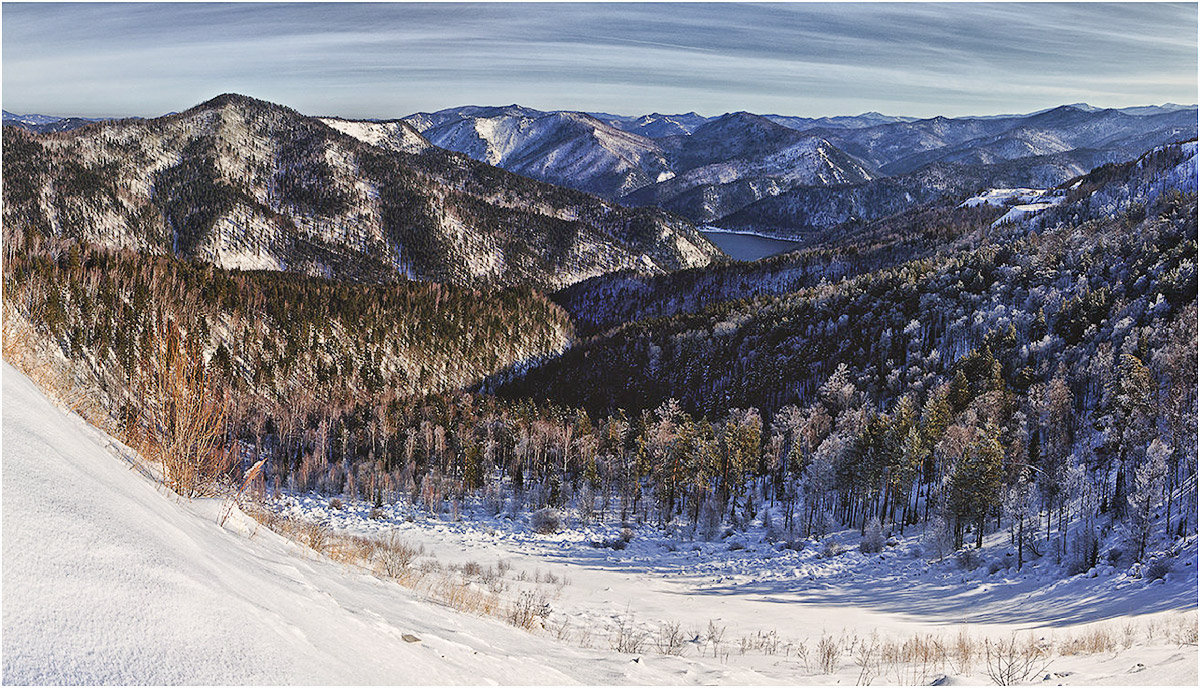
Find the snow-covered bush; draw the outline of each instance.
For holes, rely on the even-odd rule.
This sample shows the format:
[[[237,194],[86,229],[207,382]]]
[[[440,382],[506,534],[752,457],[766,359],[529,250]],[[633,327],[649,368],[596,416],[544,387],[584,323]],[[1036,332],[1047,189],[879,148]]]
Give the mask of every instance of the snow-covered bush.
[[[1151,559],[1142,569],[1142,577],[1148,581],[1158,580],[1166,576],[1171,570],[1171,559],[1165,555]]]
[[[533,530],[541,534],[549,534],[557,532],[561,527],[561,517],[559,513],[555,508],[547,507],[536,511],[530,515],[530,525]]]
[[[881,552],[885,543],[881,525],[878,518],[874,518],[867,524],[865,532],[859,546],[860,551],[867,554],[872,554]]]
[[[824,542],[822,553],[822,557],[827,558],[839,556],[844,552],[844,546],[839,542],[830,538]]]
[[[932,558],[942,560],[949,554],[953,546],[953,538],[948,524],[942,516],[936,516],[927,525],[922,542],[922,550]]]
[[[578,493],[577,504],[577,511],[580,521],[585,525],[591,522],[594,515],[594,493],[590,485],[585,483]]]
[[[698,525],[701,537],[706,541],[710,541],[716,539],[721,531],[722,519],[722,510],[716,499],[709,497],[702,506]]]
[[[501,491],[496,486],[488,486],[484,492],[482,500],[482,505],[485,512],[489,515],[494,516],[498,515],[503,511],[505,504],[505,500]]]
[[[762,516],[762,525],[765,531],[765,537],[768,542],[774,542],[780,538],[780,533],[776,526],[774,521],[771,517],[770,508],[764,508]]]
[[[967,571],[972,571],[978,568],[983,562],[983,558],[978,549],[970,548],[966,548],[957,552],[955,556],[955,561],[962,570]]]
[[[1068,575],[1075,575],[1087,572],[1097,564],[1099,557],[1099,540],[1094,530],[1090,528],[1081,528],[1070,540],[1068,556],[1065,565]]]

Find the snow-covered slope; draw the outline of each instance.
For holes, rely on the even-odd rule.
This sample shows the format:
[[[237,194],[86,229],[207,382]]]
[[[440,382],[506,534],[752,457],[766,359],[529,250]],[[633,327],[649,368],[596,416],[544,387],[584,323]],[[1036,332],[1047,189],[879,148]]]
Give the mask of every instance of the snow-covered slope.
[[[410,125],[402,120],[376,121],[364,121],[335,118],[319,118],[322,122],[343,133],[370,144],[389,150],[416,154],[430,148],[431,144]]]
[[[682,114],[664,114],[654,113],[637,117],[605,120],[611,125],[628,132],[655,139],[670,136],[690,134],[697,128],[707,122],[709,119],[694,112],[689,112]]]
[[[17,114],[6,111],[2,111],[2,115],[4,123],[10,123],[28,125],[34,126],[52,123],[60,120],[63,118],[39,114]]]
[[[421,113],[405,118],[433,144],[526,176],[610,197],[615,197],[671,176],[668,164],[659,145],[651,139],[620,129],[589,115],[576,112],[543,112],[511,106],[503,108],[462,108],[430,114]]]
[[[181,503],[114,455],[123,449],[106,436],[52,405],[25,376],[3,365],[4,446],[3,499],[3,683],[112,684],[359,684],[504,683],[508,684],[619,683],[762,683],[762,675],[676,657],[637,663],[628,655],[573,648],[490,620],[472,617],[418,599],[401,587],[323,560],[261,528],[237,512],[222,526],[217,524],[220,502]],[[404,633],[420,639],[406,643]]]
[[[764,117],[784,126],[801,131],[821,127],[837,129],[854,129],[899,122],[915,121],[915,117],[891,116],[872,111],[852,116],[839,116],[812,118],[769,114]]]

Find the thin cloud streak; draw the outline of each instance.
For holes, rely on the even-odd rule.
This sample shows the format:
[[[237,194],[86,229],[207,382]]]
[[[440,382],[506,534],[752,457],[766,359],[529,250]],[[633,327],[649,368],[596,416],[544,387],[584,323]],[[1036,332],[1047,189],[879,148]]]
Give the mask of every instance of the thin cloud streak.
[[[1168,4],[722,4],[7,4],[3,5],[3,73],[6,110],[90,116],[151,115],[182,108],[231,89],[282,102],[304,111],[367,117],[390,117],[464,104],[520,103],[535,107],[630,113],[696,110],[708,115],[737,110],[816,116],[877,110],[920,116],[1029,111],[1068,102],[1087,101],[1100,106],[1196,101],[1196,4]]]

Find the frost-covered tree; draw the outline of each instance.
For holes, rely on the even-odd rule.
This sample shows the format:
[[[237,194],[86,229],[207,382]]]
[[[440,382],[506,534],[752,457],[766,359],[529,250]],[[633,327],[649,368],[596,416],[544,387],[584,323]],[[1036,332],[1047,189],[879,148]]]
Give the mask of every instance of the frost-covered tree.
[[[1131,528],[1136,545],[1137,558],[1141,559],[1144,554],[1154,519],[1154,509],[1162,500],[1162,495],[1168,470],[1167,458],[1173,450],[1158,437],[1151,442],[1146,454],[1146,460],[1135,470],[1132,488],[1127,498],[1131,511]]]

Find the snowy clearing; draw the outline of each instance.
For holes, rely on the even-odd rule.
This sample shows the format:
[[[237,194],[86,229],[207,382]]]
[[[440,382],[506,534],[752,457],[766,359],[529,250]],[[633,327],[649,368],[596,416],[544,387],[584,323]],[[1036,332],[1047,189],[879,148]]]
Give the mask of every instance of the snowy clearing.
[[[337,530],[398,536],[425,547],[426,557],[450,564],[506,565],[512,589],[544,588],[552,597],[545,627],[532,632],[437,605],[400,585],[328,559],[270,532],[237,510],[221,526],[222,501],[179,501],[121,459],[128,449],[49,403],[27,378],[4,364],[3,645],[4,683],[629,683],[644,684],[781,683],[991,683],[984,661],[917,667],[863,659],[869,638],[931,633],[950,641],[963,630],[979,638],[1028,629],[1045,644],[1060,648],[1090,631],[1077,624],[1100,621],[1124,640],[1106,652],[1050,657],[1027,682],[1051,684],[1196,684],[1196,645],[1180,643],[1175,634],[1196,622],[1195,540],[1165,582],[1145,583],[1122,572],[1098,571],[1054,584],[1037,564],[1018,574],[1009,569],[964,571],[950,563],[934,564],[906,555],[907,539],[871,557],[852,549],[838,556],[821,557],[813,546],[784,550],[746,533],[711,542],[690,542],[638,529],[624,550],[591,545],[621,539],[613,526],[539,535],[521,521],[453,522],[431,519],[394,504],[370,519],[370,505],[351,503],[333,509],[327,500],[301,496],[276,501],[277,509],[328,522]],[[676,622],[686,637],[681,656],[660,655],[649,635],[636,653],[610,650],[609,630],[628,618],[647,634]],[[831,674],[821,670],[818,649],[826,638],[838,638]],[[593,630],[590,643],[568,628]]]
[[[1010,208],[1006,214],[992,223],[993,228],[1002,224],[1019,222],[1043,210],[1063,203],[1067,199],[1061,190],[1025,188],[999,188],[988,190],[963,202],[959,207],[976,207],[982,205],[990,205],[1001,208]]]

